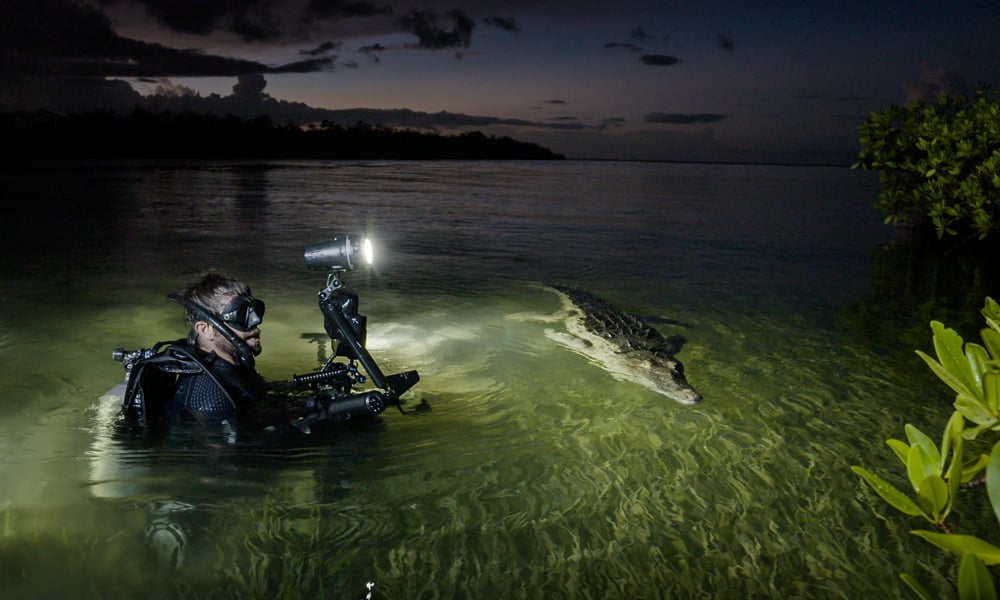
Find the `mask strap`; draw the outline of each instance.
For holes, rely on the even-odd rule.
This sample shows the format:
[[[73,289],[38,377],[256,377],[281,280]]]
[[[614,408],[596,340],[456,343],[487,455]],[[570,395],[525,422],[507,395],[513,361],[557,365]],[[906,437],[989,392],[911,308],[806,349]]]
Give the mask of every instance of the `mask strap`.
[[[180,304],[197,316],[199,320],[203,320],[207,322],[233,345],[235,352],[235,357],[242,366],[249,368],[253,368],[255,363],[255,358],[252,351],[246,343],[235,335],[231,330],[219,321],[217,317],[198,304],[187,300],[177,294],[167,294],[168,298]]]

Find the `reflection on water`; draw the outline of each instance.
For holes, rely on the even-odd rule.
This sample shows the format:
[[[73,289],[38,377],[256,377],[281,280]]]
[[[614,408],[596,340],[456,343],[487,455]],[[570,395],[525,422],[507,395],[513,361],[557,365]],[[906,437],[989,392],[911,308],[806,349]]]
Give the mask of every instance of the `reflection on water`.
[[[0,225],[6,250],[0,289],[0,594],[4,597],[363,597],[372,582],[376,597],[900,597],[899,572],[911,572],[937,590],[950,561],[907,533],[914,524],[870,503],[874,497],[848,469],[854,463],[887,473],[895,460],[883,440],[900,434],[900,417],[931,430],[941,423],[947,401],[911,351],[928,340],[926,320],[979,309],[984,294],[998,295],[995,274],[958,255],[928,254],[915,243],[882,244],[887,234],[869,208],[876,191],[869,177],[841,170],[700,165],[456,163],[224,163],[0,170],[6,194],[36,204],[53,202],[73,218],[68,226],[39,209],[18,226]],[[306,245],[363,228],[382,243],[375,272],[349,275],[369,319],[369,348],[386,372],[417,368],[422,378],[406,405],[427,401],[430,413],[387,413],[373,426],[337,431],[329,438],[239,449],[159,446],[113,439],[107,426],[121,369],[109,356],[113,346],[139,347],[184,334],[177,308],[163,298],[210,264],[244,276],[268,305],[261,370],[275,380],[314,369],[318,347],[299,336],[323,330],[315,296],[325,276],[305,269],[300,255]],[[615,378],[544,336],[555,324],[507,318],[516,313],[553,313],[560,301],[538,287],[543,282],[569,283],[596,293],[637,314],[671,320],[656,327],[688,340],[678,357],[705,401],[689,408]],[[161,574],[145,540],[151,530],[166,544],[183,534],[183,565],[175,575]]]

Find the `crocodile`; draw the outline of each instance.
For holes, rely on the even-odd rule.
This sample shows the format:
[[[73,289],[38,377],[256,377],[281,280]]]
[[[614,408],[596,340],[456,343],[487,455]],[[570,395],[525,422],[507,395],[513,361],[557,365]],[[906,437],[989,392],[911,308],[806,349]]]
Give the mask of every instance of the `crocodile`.
[[[677,336],[666,338],[639,316],[629,313],[590,293],[562,285],[550,285],[560,296],[565,310],[559,313],[557,318],[566,322],[566,332],[546,330],[546,336],[595,362],[617,378],[634,382],[686,405],[696,404],[703,398],[687,381],[682,363],[674,357],[684,339]]]

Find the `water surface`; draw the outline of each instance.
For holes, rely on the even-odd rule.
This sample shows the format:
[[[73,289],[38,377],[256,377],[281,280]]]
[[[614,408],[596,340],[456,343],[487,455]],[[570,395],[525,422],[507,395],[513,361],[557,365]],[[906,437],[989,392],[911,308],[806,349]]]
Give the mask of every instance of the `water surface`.
[[[3,196],[22,208],[0,226],[0,595],[17,598],[73,597],[363,597],[368,583],[384,598],[902,597],[898,572],[912,572],[934,588],[951,562],[907,532],[919,524],[878,505],[848,467],[859,463],[889,475],[896,466],[884,439],[901,435],[904,420],[936,432],[947,417],[950,398],[911,350],[930,347],[928,320],[935,317],[974,335],[984,294],[998,295],[996,274],[967,256],[926,256],[920,246],[885,228],[871,206],[878,192],[874,177],[840,168],[632,163],[404,162],[154,163],[9,164],[0,169]],[[242,276],[268,305],[259,369],[278,380],[316,368],[318,347],[299,336],[323,331],[316,298],[326,275],[305,269],[303,248],[340,234],[362,231],[376,239],[378,258],[374,270],[347,276],[369,318],[369,348],[386,372],[418,368],[422,378],[407,406],[426,401],[431,412],[405,415],[388,410],[376,424],[342,432],[327,442],[225,450],[116,443],[107,433],[114,407],[105,394],[123,375],[110,349],[142,347],[185,334],[179,308],[164,298],[211,266]],[[546,324],[510,315],[554,312],[560,304],[544,283],[564,283],[588,290],[638,314],[672,320],[660,330],[687,340],[678,357],[705,401],[689,408],[613,376],[544,336]],[[183,567],[168,577],[151,568],[142,538],[152,514],[167,514],[188,538]]]

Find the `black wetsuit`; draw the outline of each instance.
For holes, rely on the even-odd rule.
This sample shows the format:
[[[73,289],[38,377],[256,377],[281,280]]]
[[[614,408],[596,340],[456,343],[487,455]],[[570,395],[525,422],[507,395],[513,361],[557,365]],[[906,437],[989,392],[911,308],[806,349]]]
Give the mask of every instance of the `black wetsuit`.
[[[246,433],[255,407],[263,402],[270,386],[253,368],[240,368],[220,358],[214,353],[207,354],[181,341],[169,343],[152,357],[136,362],[130,374],[123,402],[121,423],[128,427],[135,426],[165,433],[188,433],[203,434],[227,443],[235,443],[238,433]]]

